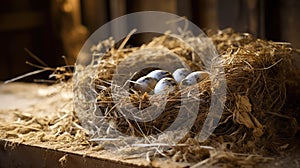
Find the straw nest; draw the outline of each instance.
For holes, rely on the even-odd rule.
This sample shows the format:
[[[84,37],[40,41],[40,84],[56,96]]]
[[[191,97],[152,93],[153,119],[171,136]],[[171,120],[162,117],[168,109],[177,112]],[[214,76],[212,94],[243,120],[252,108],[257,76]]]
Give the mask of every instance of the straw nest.
[[[226,84],[226,94],[225,107],[221,119],[213,133],[208,140],[201,142],[194,139],[199,133],[207,116],[211,102],[211,97],[218,85],[212,87],[212,83],[217,84],[218,79],[221,74],[215,73],[208,79],[188,88],[198,87],[199,92],[193,96],[201,99],[197,113],[197,118],[189,132],[180,142],[192,145],[208,145],[216,148],[220,147],[226,150],[230,150],[234,152],[251,153],[255,153],[276,152],[287,140],[296,134],[298,126],[295,118],[283,108],[286,101],[286,88],[287,76],[293,71],[292,66],[292,55],[294,51],[289,44],[262,40],[258,39],[247,33],[236,33],[231,29],[216,32],[208,31],[208,35],[215,45],[220,57],[223,61],[215,62],[215,69],[221,66],[224,68]],[[139,47],[121,47],[117,48],[113,46],[105,54],[97,64],[97,76],[92,78],[95,86],[97,105],[99,107],[101,115],[105,116],[105,121],[124,134],[138,136],[147,136],[154,135],[168,128],[177,116],[179,107],[182,106],[180,94],[190,91],[184,88],[164,97],[167,101],[166,107],[160,116],[151,121],[145,122],[140,122],[127,119],[122,112],[115,108],[117,103],[125,108],[130,104],[142,110],[150,106],[148,101],[152,95],[146,94],[141,95],[131,91],[128,97],[121,98],[119,102],[115,102],[112,97],[112,87],[111,82],[117,65],[125,59],[130,53],[147,48],[166,48],[180,56],[185,63],[190,66],[193,71],[206,69],[202,60],[194,59],[193,52],[190,48],[180,41],[167,35],[163,35],[152,40],[152,41]],[[186,160],[197,160],[196,157],[207,158],[208,152],[199,153],[198,148],[176,147],[175,150],[170,150],[168,154],[175,155],[179,151],[182,153],[195,153],[187,156]],[[134,80],[154,69],[149,68],[132,75],[130,80]],[[102,45],[112,43],[111,39],[101,43]],[[147,60],[147,54],[139,59]],[[97,53],[97,46],[92,50]],[[145,115],[150,112],[145,110]],[[144,61],[146,67],[148,61]],[[135,64],[134,59],[131,64]],[[158,101],[162,98],[157,97]]]

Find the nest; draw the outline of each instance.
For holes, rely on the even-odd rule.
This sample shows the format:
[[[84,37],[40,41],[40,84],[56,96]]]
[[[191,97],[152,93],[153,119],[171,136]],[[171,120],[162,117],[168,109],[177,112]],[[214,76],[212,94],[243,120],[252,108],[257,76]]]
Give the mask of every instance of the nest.
[[[196,96],[201,102],[195,111],[191,111],[191,115],[197,116],[189,131],[178,143],[193,146],[207,145],[235,152],[262,154],[273,152],[278,152],[280,146],[295,135],[298,129],[298,125],[294,115],[285,111],[287,76],[292,72],[292,55],[294,51],[289,44],[262,40],[258,39],[247,33],[236,33],[231,29],[216,32],[208,32],[209,37],[215,45],[221,59],[204,58],[200,60],[194,57],[194,53],[192,49],[179,40],[167,34],[155,38],[150,42],[139,47],[122,47],[116,48],[112,39],[101,42],[91,50],[96,54],[100,46],[106,46],[110,49],[96,61],[92,67],[88,67],[83,73],[94,71],[96,75],[86,75],[86,79],[81,79],[87,86],[77,81],[74,88],[80,91],[75,98],[91,96],[87,99],[94,100],[86,104],[82,103],[76,106],[80,107],[77,111],[81,124],[91,132],[93,138],[102,138],[109,134],[116,139],[119,135],[108,131],[111,126],[123,134],[138,137],[150,137],[167,129],[178,117],[178,110],[182,105],[182,94],[190,93],[194,89],[199,90],[191,97],[185,99],[192,102]],[[208,71],[215,71],[210,78],[188,88],[182,89],[165,96],[155,96],[147,94],[140,94],[133,92],[125,96],[121,95],[117,103],[113,97],[114,88],[112,81],[118,65],[132,53],[141,51],[139,59],[144,60],[145,64],[151,61],[152,57],[147,57],[146,49],[155,49],[160,50],[165,48],[180,57],[182,61],[190,67],[192,71],[208,69],[204,66],[209,61],[213,66]],[[222,82],[226,82],[226,100],[224,100],[224,108],[222,116],[214,132],[206,141],[202,142],[195,139],[203,127],[214,127],[210,125],[204,125],[212,102],[211,97]],[[154,97],[155,101],[167,100],[166,107],[160,115],[154,119],[147,122],[129,120],[121,109],[117,109],[116,105],[120,106],[129,111],[133,107],[143,111],[143,115],[149,115],[153,110],[146,110],[150,105],[149,100]],[[192,153],[192,155],[186,155],[185,160],[192,161],[202,160],[210,156],[207,152],[200,152],[193,148],[195,156],[189,147],[178,146],[168,151],[167,154],[178,157],[178,153]],[[149,68],[130,75],[133,81],[154,69],[153,65],[144,65]],[[162,52],[160,59],[168,59],[167,54]],[[131,60],[131,65],[135,64],[139,60]],[[220,67],[224,69],[224,74],[220,73]],[[205,51],[206,47],[201,46],[200,50]],[[103,123],[108,123],[108,126],[103,126]],[[219,78],[222,74],[226,78]],[[90,105],[94,104],[92,111]],[[77,66],[79,70],[83,67]]]

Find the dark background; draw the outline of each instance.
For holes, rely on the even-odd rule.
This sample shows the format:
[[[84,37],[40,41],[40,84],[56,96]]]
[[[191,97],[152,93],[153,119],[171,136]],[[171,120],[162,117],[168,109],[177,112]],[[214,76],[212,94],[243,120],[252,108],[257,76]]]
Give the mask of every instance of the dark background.
[[[65,65],[62,55],[67,55],[69,63],[74,63],[77,54],[82,44],[89,35],[102,25],[115,18],[128,13],[147,10],[153,10],[164,11],[184,16],[196,24],[202,29],[222,29],[231,27],[240,32],[249,32],[260,38],[277,41],[286,41],[291,42],[294,47],[300,48],[299,30],[300,0],[42,0],[3,0],[0,6],[0,47],[1,51],[0,74],[0,82],[37,69],[24,63],[28,61],[38,64],[38,62],[33,59],[24,51],[26,47],[51,67]],[[48,78],[49,72],[27,78],[22,80],[29,81],[38,78]]]

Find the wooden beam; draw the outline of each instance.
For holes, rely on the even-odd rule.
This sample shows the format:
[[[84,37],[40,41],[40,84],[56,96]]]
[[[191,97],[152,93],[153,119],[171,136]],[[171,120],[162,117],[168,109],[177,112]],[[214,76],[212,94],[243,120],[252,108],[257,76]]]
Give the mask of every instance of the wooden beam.
[[[76,153],[66,152],[59,150],[52,149],[40,147],[32,145],[19,144],[10,146],[9,144],[13,142],[4,140],[0,140],[0,167],[4,168],[13,167],[52,167],[75,168],[89,167],[100,168],[104,168],[102,167],[111,168],[117,167],[120,168],[135,168],[139,167],[140,168],[145,166],[139,166],[132,164],[121,162],[105,159],[94,158],[89,156],[84,157]]]

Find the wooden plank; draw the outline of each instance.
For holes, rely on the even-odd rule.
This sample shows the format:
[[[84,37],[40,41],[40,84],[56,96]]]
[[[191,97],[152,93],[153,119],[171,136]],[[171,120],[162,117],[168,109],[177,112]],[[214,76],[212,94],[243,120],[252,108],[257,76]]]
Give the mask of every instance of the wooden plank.
[[[257,37],[264,38],[265,36],[265,18],[264,11],[265,5],[264,7],[265,1],[266,0],[259,0],[261,1],[255,0],[247,0],[247,6],[249,14],[248,15],[249,32],[257,36]]]
[[[19,139],[15,136],[7,136],[3,135],[12,131],[5,129],[5,126],[12,124],[18,123],[18,119],[15,114],[21,114],[23,116],[32,116],[35,118],[40,118],[49,119],[59,115],[63,119],[60,115],[63,111],[68,111],[72,110],[71,88],[67,89],[68,88],[63,89],[62,85],[56,85],[50,86],[31,83],[16,83],[4,84],[0,84],[0,163],[0,167],[62,167],[58,161],[61,158],[66,154],[68,154],[67,160],[69,159],[64,167],[96,167],[97,165],[116,167],[143,167],[150,166],[148,161],[144,158],[135,158],[125,159],[129,156],[112,150],[104,150],[101,146],[93,145],[95,148],[89,145],[82,146],[80,142],[70,146],[69,143],[54,139],[45,141],[44,140],[32,141],[34,139],[38,136],[38,132],[32,131],[27,133],[35,135],[31,138]],[[13,148],[8,146],[13,143]]]
[[[109,6],[110,12],[110,20],[112,20],[124,15],[125,15],[127,10],[126,5],[126,1],[124,0],[110,0]],[[128,25],[127,27],[126,22],[125,24],[121,24],[118,22],[114,23],[116,24],[111,24],[110,30],[112,34],[116,36],[126,35],[132,30],[127,30]]]
[[[293,47],[300,49],[300,32],[298,28],[300,27],[300,20],[299,22],[300,16],[300,1],[298,0],[290,0],[288,1],[284,0],[280,0],[279,4],[280,8],[278,12],[280,13],[280,18],[277,18],[277,22],[280,21],[280,30],[281,35],[280,37],[282,41],[287,41],[291,43],[292,43]],[[277,25],[279,24],[275,25],[273,26],[279,26]]]
[[[190,20],[192,20],[192,5],[191,0],[177,0],[176,9],[177,13],[179,16],[183,16]]]
[[[74,167],[118,167],[122,168],[133,167],[146,167],[151,166],[152,163],[141,156],[139,157],[133,156],[112,150],[107,150],[96,144],[87,144],[82,147],[82,143],[75,143],[71,141],[67,142],[62,140],[49,139],[45,141],[40,139],[32,141],[41,135],[34,131],[19,134],[22,138],[20,139],[16,136],[10,136],[11,135],[10,125],[23,125],[18,121],[19,115],[27,117],[33,116],[33,120],[45,119],[49,119],[59,115],[60,117],[59,121],[65,117],[60,116],[63,111],[68,111],[72,110],[72,105],[71,88],[62,89],[62,85],[55,85],[51,86],[29,83],[17,83],[4,84],[0,84],[0,99],[2,100],[0,103],[0,167]],[[157,159],[153,158],[151,161],[156,161],[153,164],[160,165],[166,164],[163,158]],[[172,167],[178,167],[185,164],[169,161],[166,163]],[[29,134],[34,136],[31,138],[25,138],[25,136]],[[59,160],[65,160],[63,166],[60,164]],[[6,103],[12,101],[15,103]],[[44,128],[47,130],[52,128]],[[62,157],[67,155],[65,159]],[[9,133],[9,136],[4,135]]]
[[[144,1],[138,0],[131,0],[127,2],[127,11],[128,13],[144,11],[159,11],[177,14],[177,0],[162,0],[164,1],[158,0],[142,0]],[[134,43],[140,45],[140,44],[149,42],[153,37],[157,36],[157,34],[153,33],[143,33],[134,37]],[[149,22],[146,20],[139,20],[140,24],[143,24],[143,22]]]
[[[63,147],[58,145],[67,145],[58,141],[54,140],[35,142],[29,142],[32,140],[24,138],[27,133],[25,133],[14,137],[0,138],[0,167],[6,168],[7,167],[83,167],[118,167],[122,168],[133,167],[178,167],[187,167],[195,163],[176,163],[172,161],[157,157],[151,158],[150,162],[140,156],[140,158],[116,152],[113,153],[105,149],[91,150],[91,146],[87,146],[87,148],[81,148],[75,149],[81,144],[71,142],[68,146]],[[4,131],[3,123],[8,125],[20,123],[22,119],[14,117],[15,113],[21,114],[26,117],[32,115],[34,120],[28,118],[29,121],[39,120],[43,118],[50,118],[61,113],[63,108],[67,111],[66,103],[71,103],[72,97],[58,85],[49,86],[43,85],[24,83],[13,83],[6,85],[0,84],[0,112],[0,134]],[[298,146],[289,154],[274,160],[275,161],[256,167],[273,167],[277,165],[291,167],[296,166],[300,159],[300,151]],[[6,102],[14,101],[15,105]],[[30,134],[36,134],[33,130]],[[59,118],[63,120],[63,117]]]
[[[218,24],[220,29],[224,29],[225,28],[230,27],[234,29],[239,32],[247,32],[252,34],[257,37],[264,38],[265,36],[265,0],[229,0],[227,1],[217,0],[218,4]]]
[[[229,27],[230,27],[240,32],[249,32],[249,27],[248,20],[249,14],[248,16],[249,11],[247,7],[247,4],[245,0],[229,0],[225,1],[221,0],[218,0],[218,20],[219,28],[222,29]]]
[[[193,18],[194,22],[201,28],[217,29],[218,27],[218,13],[217,8],[218,10],[217,1],[218,0],[193,0],[192,2]]]
[[[259,25],[258,16],[258,11],[259,11],[257,7],[258,7],[258,1],[256,0],[247,0],[247,4],[249,11],[249,31],[254,34],[257,35],[259,26],[258,23]]]
[[[141,160],[135,162],[130,160],[124,161],[109,152],[101,151],[88,151],[89,147],[87,145],[87,149],[75,150],[66,148],[56,147],[61,143],[59,142],[54,143],[49,141],[45,142],[38,142],[30,143],[28,139],[21,142],[13,138],[0,138],[0,167],[59,167],[118,167],[124,168],[135,167],[146,167],[139,163]],[[0,84],[0,99],[2,100],[0,103],[0,130],[1,134],[0,137],[3,136],[3,123],[15,123],[17,122],[14,117],[14,113],[20,111],[25,115],[34,115],[35,117],[50,118],[58,114],[61,109],[68,103],[68,99],[64,99],[63,96],[66,92],[65,91],[57,92],[60,87],[57,85],[53,87],[39,84],[17,83],[11,83],[9,84]],[[60,161],[64,161],[62,165]],[[62,157],[66,156],[65,159]]]
[[[110,7],[110,19],[114,19],[123,15],[125,15],[127,10],[126,5],[126,1],[124,0],[112,0],[108,1],[111,3],[109,3]]]
[[[119,161],[115,161],[107,159],[101,159],[88,156],[83,157],[83,156],[75,153],[67,152],[62,151],[53,149],[40,147],[36,146],[21,144],[14,144],[10,141],[0,140],[0,168],[20,167],[24,168],[35,167],[41,167],[56,168],[60,167],[67,168],[84,168],[84,167],[88,168],[92,167],[99,168],[112,168],[116,167],[121,168],[129,168],[146,167],[144,166],[138,166],[133,164],[125,163]]]
[[[108,21],[108,12],[107,5],[108,5],[106,0],[89,0],[87,1],[82,1],[82,10],[83,23],[88,29],[90,34],[94,32],[97,29]]]

